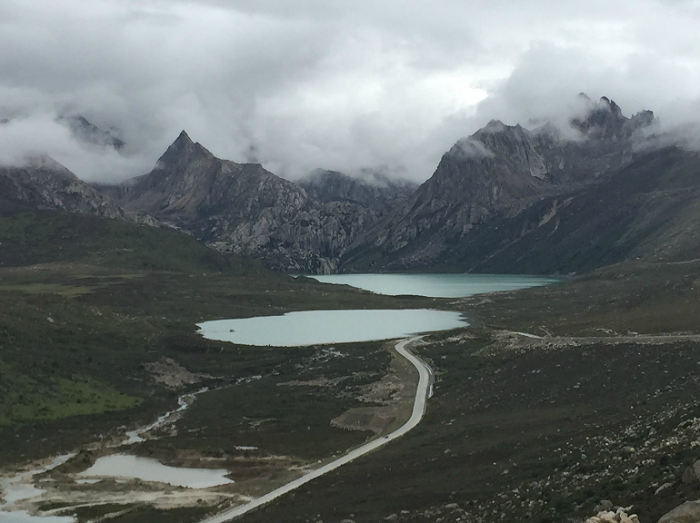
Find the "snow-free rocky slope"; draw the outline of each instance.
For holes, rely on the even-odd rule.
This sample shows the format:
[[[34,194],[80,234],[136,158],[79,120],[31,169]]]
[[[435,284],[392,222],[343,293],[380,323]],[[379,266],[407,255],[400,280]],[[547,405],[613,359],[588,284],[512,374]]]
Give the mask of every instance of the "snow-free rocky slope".
[[[324,201],[311,197],[303,187],[268,172],[260,164],[250,163],[241,164],[217,158],[200,144],[194,143],[184,130],[158,161],[153,171],[119,186],[99,186],[100,190],[113,197],[128,210],[145,213],[189,232],[202,241],[224,252],[234,252],[262,260],[268,267],[291,272],[330,272],[336,269],[338,259],[344,250],[360,233],[370,228],[384,214],[381,210],[363,203],[326,194]]]
[[[378,271],[459,271],[529,273],[575,273],[630,259],[680,261],[696,257],[700,243],[694,231],[700,230],[698,154],[677,148],[652,147],[654,115],[648,110],[627,118],[615,102],[603,96],[597,103],[581,96],[585,109],[564,134],[550,123],[532,130],[493,121],[470,137],[460,140],[443,156],[433,176],[414,191],[410,184],[377,178],[365,181],[329,171],[318,171],[296,183],[277,177],[258,164],[241,164],[217,158],[183,131],[150,173],[118,186],[98,187],[129,211],[144,213],[182,229],[219,250],[257,258],[273,269],[291,272]]]
[[[378,211],[382,216],[399,204],[408,200],[418,187],[417,183],[401,179],[394,179],[379,173],[368,173],[367,178],[354,177],[338,172],[319,169],[298,181],[298,185],[305,189],[308,195],[324,203],[337,202],[351,202]]]
[[[366,271],[407,270],[434,270],[529,273],[579,272],[632,258],[677,260],[692,256],[700,244],[696,234],[700,165],[697,154],[677,149],[640,148],[653,121],[653,114],[646,110],[628,119],[614,102],[604,97],[598,103],[591,103],[585,116],[570,122],[580,135],[575,139],[563,139],[554,127],[546,125],[532,131],[494,121],[470,137],[460,141],[443,156],[434,175],[419,188],[413,196],[349,248],[340,268],[344,270]]]
[[[0,167],[0,208],[4,211],[29,210],[33,209],[56,210],[134,221],[149,221],[145,218],[140,218],[124,211],[120,206],[109,197],[99,192],[81,180],[66,168],[48,156],[40,156],[31,159],[21,166]]]

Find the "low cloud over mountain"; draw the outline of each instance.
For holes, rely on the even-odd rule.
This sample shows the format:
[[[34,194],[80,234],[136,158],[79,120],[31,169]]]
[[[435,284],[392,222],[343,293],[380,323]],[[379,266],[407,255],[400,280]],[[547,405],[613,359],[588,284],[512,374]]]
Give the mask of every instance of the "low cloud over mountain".
[[[85,180],[117,181],[149,171],[158,155],[184,127],[219,156],[241,162],[258,160],[270,171],[295,179],[317,168],[353,173],[370,167],[418,180],[429,178],[445,149],[495,118],[529,127],[540,119],[566,122],[576,108],[571,106],[573,96],[583,90],[595,98],[610,92],[631,113],[653,106],[662,124],[671,127],[697,119],[700,94],[700,45],[695,37],[700,11],[694,2],[653,0],[609,2],[566,3],[541,0],[526,3],[443,0],[435,2],[346,2],[303,0],[295,3],[199,0],[148,0],[140,2],[69,0],[57,3],[30,0],[4,2],[0,8],[0,47],[0,120],[11,119],[10,125],[0,126],[0,161],[5,163],[37,150],[50,154]],[[120,153],[87,147],[54,121],[60,115],[81,115],[101,129],[120,128],[125,145]]]

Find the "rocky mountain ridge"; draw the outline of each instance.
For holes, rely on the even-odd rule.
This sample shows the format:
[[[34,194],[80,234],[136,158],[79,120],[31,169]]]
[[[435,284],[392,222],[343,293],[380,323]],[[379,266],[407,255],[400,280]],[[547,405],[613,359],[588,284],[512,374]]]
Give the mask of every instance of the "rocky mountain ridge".
[[[0,173],[4,202],[103,215],[120,219],[149,220],[181,229],[218,250],[260,259],[269,267],[286,272],[323,273],[342,271],[449,271],[555,273],[580,272],[630,259],[682,261],[700,249],[700,223],[699,154],[678,148],[638,148],[654,124],[653,112],[644,111],[627,118],[615,102],[604,97],[595,103],[584,97],[585,113],[570,120],[571,128],[563,132],[549,123],[532,130],[494,120],[469,137],[459,140],[444,154],[433,176],[415,190],[411,183],[375,176],[368,181],[321,169],[296,183],[278,177],[255,163],[238,163],[218,158],[183,131],[149,173],[115,186],[87,185],[49,159],[21,168],[4,168]]]
[[[5,209],[47,209],[94,215],[124,220],[144,222],[154,224],[155,222],[144,217],[139,217],[126,212],[111,199],[81,180],[66,168],[46,155],[29,159],[25,165],[0,167],[0,208]]]
[[[393,270],[493,270],[487,262],[502,246],[497,242],[480,241],[477,246],[473,241],[482,230],[497,222],[503,227],[506,219],[518,216],[540,202],[549,201],[547,212],[556,212],[557,205],[551,198],[581,191],[585,192],[608,180],[634,160],[637,137],[654,122],[653,112],[644,111],[630,118],[625,117],[615,102],[604,97],[597,104],[589,101],[585,119],[572,119],[571,125],[577,136],[565,139],[554,126],[546,125],[532,131],[518,125],[508,126],[496,120],[467,138],[458,141],[442,158],[433,176],[422,185],[406,203],[398,207],[372,230],[351,245],[341,263],[342,270],[376,271]],[[500,233],[517,237],[529,229],[517,222],[518,230],[508,229]],[[516,263],[509,270],[523,272]]]
[[[125,146],[125,142],[115,135],[114,129],[105,130],[98,127],[81,115],[70,115],[66,116],[59,116],[57,119],[58,122],[65,125],[70,130],[72,135],[82,143],[105,147],[110,147],[119,151]]]
[[[340,197],[331,197],[327,190],[325,201],[310,196],[303,187],[266,171],[260,164],[250,163],[241,164],[217,158],[200,144],[194,143],[184,130],[158,161],[155,168],[149,173],[118,186],[98,186],[99,190],[111,196],[128,210],[149,214],[160,220],[192,233],[195,237],[223,252],[232,252],[260,259],[269,267],[290,272],[331,272],[337,269],[337,261],[344,248],[362,232],[371,227],[383,213],[375,207]],[[316,183],[315,188],[321,191],[323,186]]]

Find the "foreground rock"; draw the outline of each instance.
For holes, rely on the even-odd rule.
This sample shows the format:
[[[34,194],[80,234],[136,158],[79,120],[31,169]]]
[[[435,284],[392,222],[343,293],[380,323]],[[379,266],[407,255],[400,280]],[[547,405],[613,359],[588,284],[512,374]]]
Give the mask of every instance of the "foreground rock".
[[[597,513],[597,515],[587,519],[585,523],[640,523],[636,514],[627,514],[627,509],[620,507],[615,510],[604,510]]]
[[[695,523],[700,522],[700,501],[689,501],[670,511],[659,519],[658,523]]]

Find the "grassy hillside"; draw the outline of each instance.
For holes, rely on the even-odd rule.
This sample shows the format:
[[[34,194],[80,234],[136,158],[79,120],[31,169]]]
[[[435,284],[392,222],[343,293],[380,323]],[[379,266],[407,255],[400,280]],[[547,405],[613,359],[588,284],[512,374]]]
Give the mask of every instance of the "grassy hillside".
[[[602,499],[630,509],[644,523],[653,523],[672,508],[697,497],[698,482],[682,479],[685,469],[700,458],[700,381],[697,377],[700,348],[699,306],[700,302],[700,262],[656,264],[640,263],[611,266],[560,285],[464,298],[455,307],[478,317],[480,327],[433,335],[417,352],[435,369],[436,381],[424,421],[413,431],[378,453],[357,461],[245,517],[247,522],[283,521],[304,523],[312,513],[317,520],[337,521],[418,523],[428,521],[490,523],[494,521],[548,523],[587,520]],[[539,340],[519,335],[519,331],[543,337]]]
[[[116,427],[150,421],[158,413],[173,407],[175,397],[188,387],[184,384],[172,389],[156,381],[148,365],[168,358],[184,369],[200,376],[197,386],[234,380],[241,376],[260,375],[289,361],[292,371],[299,355],[284,349],[254,349],[204,340],[196,332],[196,323],[209,319],[275,314],[313,308],[408,307],[434,304],[434,300],[382,297],[340,286],[325,285],[305,278],[296,279],[263,269],[257,262],[215,252],[186,235],[173,230],[152,228],[108,219],[47,211],[0,215],[0,462],[19,461],[38,455],[47,455],[97,438]],[[343,410],[328,413],[329,420]]]
[[[165,228],[159,229],[145,225],[136,225],[118,220],[51,211],[18,213],[0,216],[0,267],[10,267],[53,262],[78,262],[110,268],[128,268],[142,270],[180,271],[185,272],[213,271],[231,274],[259,274],[264,272],[258,264],[236,256],[224,256],[210,249],[183,233]]]

